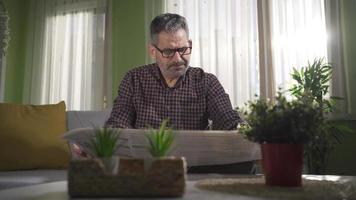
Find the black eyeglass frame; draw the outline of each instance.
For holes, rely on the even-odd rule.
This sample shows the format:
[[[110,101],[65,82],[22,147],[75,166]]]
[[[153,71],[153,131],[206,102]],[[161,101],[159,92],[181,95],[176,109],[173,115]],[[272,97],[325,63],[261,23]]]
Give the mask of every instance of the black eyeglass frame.
[[[177,51],[181,56],[183,55],[187,55],[191,54],[192,50],[192,47],[191,46],[187,47],[183,47],[174,49],[164,49],[163,50],[157,47],[156,45],[152,44],[152,46],[153,46],[161,53],[162,57],[166,58],[170,58],[174,56]],[[170,56],[169,54],[168,56],[164,54],[164,51],[166,50],[170,50],[172,52]],[[189,53],[186,53],[186,52],[189,48]]]

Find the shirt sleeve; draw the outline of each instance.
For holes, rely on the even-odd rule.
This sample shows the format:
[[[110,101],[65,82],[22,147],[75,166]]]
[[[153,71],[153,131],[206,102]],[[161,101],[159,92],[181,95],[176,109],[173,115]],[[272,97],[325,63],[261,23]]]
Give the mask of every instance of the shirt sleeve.
[[[133,128],[135,123],[136,115],[136,113],[133,102],[133,81],[131,73],[127,73],[123,79],[119,87],[118,94],[118,95],[114,101],[113,107],[110,116],[106,122],[105,125],[106,127],[121,128]]]
[[[207,74],[206,84],[207,88],[207,103],[208,117],[212,122],[212,130],[231,130],[236,129],[240,118],[237,111],[233,110],[228,94],[226,94],[224,89],[216,77],[212,74]]]

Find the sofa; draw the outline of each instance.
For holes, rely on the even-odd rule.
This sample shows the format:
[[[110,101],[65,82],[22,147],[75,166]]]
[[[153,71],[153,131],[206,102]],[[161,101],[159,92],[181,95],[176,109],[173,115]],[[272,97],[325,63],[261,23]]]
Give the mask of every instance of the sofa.
[[[43,183],[63,180],[67,180],[67,171],[64,169],[39,169],[35,170],[27,170],[5,171],[0,171],[0,190],[10,188],[30,185]],[[104,125],[105,121],[109,116],[111,110],[107,110],[103,111],[66,111],[67,125],[67,129],[71,130],[83,127],[100,126]]]
[[[251,159],[239,160],[239,151],[237,146],[236,150],[233,145],[240,140],[235,134],[227,134],[224,137],[224,133],[220,134],[216,133],[207,133],[211,136],[220,136],[216,139],[208,136],[206,141],[200,142],[210,146],[206,149],[214,153],[209,153],[207,158],[200,160],[197,158],[197,154],[187,152],[183,155],[190,156],[188,160],[195,159],[192,165],[188,165],[188,172],[195,173],[252,173],[251,169],[254,164],[249,160],[255,160],[259,158],[259,152],[254,152]],[[39,169],[16,170],[6,171],[0,171],[0,190],[9,188],[25,186],[63,180],[67,180],[67,173],[66,169],[50,169],[43,168]],[[99,127],[103,126],[110,113],[110,110],[105,110],[103,111],[69,111],[65,112],[66,118],[67,133],[74,133],[83,130],[88,131],[89,127]],[[195,132],[191,133],[189,131],[181,134],[180,138],[184,140],[184,137],[190,137],[197,139]],[[218,151],[219,144],[227,142],[228,144],[228,148],[223,148]],[[243,155],[249,157],[249,152],[248,152]],[[219,157],[219,159],[214,159],[214,156]],[[135,134],[127,134],[131,136]],[[206,133],[200,133],[203,135]],[[201,150],[202,152],[206,150]]]

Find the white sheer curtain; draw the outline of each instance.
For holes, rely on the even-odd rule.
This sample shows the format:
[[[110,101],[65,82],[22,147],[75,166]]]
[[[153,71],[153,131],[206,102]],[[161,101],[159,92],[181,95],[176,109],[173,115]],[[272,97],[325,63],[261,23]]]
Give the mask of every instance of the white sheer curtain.
[[[328,35],[327,42],[328,40],[328,58],[333,67],[333,69],[331,95],[341,97],[345,100],[337,102],[341,117],[345,118],[352,117],[346,114],[350,113],[348,102],[350,101],[349,96],[346,85],[346,76],[345,71],[346,71],[343,59],[344,58],[343,51],[342,33],[341,22],[341,0],[325,0],[326,24],[327,31]]]
[[[327,63],[327,39],[325,19],[325,11],[324,0],[270,0],[270,9],[272,52],[272,58],[274,69],[275,81],[276,89],[280,87],[285,89],[290,88],[292,81],[290,74],[293,68],[299,68],[307,65],[308,61],[313,62],[315,58],[323,58]]]
[[[201,67],[206,71],[216,75],[229,95],[233,106],[241,106],[248,100],[252,98],[255,94],[259,94],[258,45],[257,16],[257,4],[256,0],[221,0],[217,1],[211,0],[198,0],[194,1],[186,0],[171,1],[166,1],[166,11],[178,13],[186,17],[188,21],[190,30],[190,37],[193,42],[193,51],[191,61],[191,66]]]
[[[145,6],[145,40],[147,44],[150,42],[150,24],[154,17],[165,12],[165,10],[166,0],[145,0],[144,3],[145,3],[144,8]],[[145,56],[145,63],[148,64],[154,62],[154,60],[149,56],[148,51]]]
[[[306,65],[308,61],[312,61],[317,57],[323,57],[327,60],[324,0],[198,0],[194,1],[186,0],[165,0],[164,11],[178,13],[186,17],[190,26],[190,36],[193,41],[192,65],[201,67],[207,71],[217,75],[229,95],[234,106],[240,106],[256,94],[267,97],[273,97],[278,87],[287,88],[291,82],[290,74],[293,67],[298,68]]]
[[[33,39],[30,42],[28,56],[28,65],[26,71],[26,81],[24,97],[26,103],[38,104],[55,103],[62,100],[66,102],[67,110],[101,110],[104,102],[105,73],[104,66],[105,22],[106,0],[38,0],[33,2],[33,10],[32,35]]]

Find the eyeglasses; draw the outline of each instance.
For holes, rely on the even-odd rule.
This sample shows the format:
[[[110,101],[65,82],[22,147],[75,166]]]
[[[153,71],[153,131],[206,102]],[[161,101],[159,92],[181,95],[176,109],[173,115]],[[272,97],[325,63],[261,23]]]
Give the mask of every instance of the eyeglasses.
[[[164,49],[162,50],[157,47],[157,46],[152,44],[162,55],[165,58],[170,58],[174,56],[176,51],[177,52],[182,56],[183,55],[187,55],[191,54],[192,47],[184,47],[173,49],[168,49],[170,48]]]

